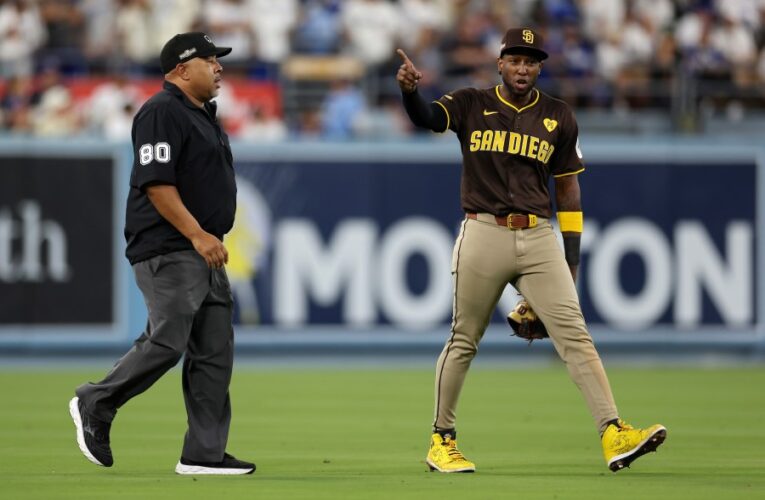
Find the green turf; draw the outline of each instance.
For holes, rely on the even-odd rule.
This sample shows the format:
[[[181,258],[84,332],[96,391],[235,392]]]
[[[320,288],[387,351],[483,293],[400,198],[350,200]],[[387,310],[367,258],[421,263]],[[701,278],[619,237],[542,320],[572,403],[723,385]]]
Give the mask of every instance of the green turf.
[[[666,498],[681,499],[765,498],[765,369],[609,369],[609,374],[623,418],[639,426],[660,422],[668,427],[668,439],[658,453],[642,457],[629,469],[613,475],[605,466],[595,430],[581,397],[561,367],[505,370],[476,367],[468,377],[460,406],[460,448],[479,467],[476,474],[447,475],[427,472],[424,460],[431,417],[432,370],[352,370],[292,369],[255,370],[238,368],[232,386],[234,416],[228,451],[259,464],[254,476],[215,478],[178,477],[173,473],[186,422],[177,370],[121,410],[111,430],[116,465],[108,470],[88,463],[77,448],[66,404],[78,382],[99,378],[103,372],[8,370],[0,372],[2,403],[0,410],[0,499],[109,498],[154,499],[323,498],[596,499]]]

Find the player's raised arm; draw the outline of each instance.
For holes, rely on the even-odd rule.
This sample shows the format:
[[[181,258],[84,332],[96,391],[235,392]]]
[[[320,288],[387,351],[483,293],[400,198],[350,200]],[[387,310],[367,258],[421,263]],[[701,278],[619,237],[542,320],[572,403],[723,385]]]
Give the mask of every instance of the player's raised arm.
[[[448,119],[443,108],[435,103],[429,103],[424,100],[417,90],[418,83],[422,78],[422,73],[418,71],[410,59],[402,49],[397,49],[397,54],[402,58],[402,63],[397,72],[396,78],[403,95],[403,103],[409,117],[413,124],[419,127],[426,128],[438,132],[444,132],[448,127]]]
[[[422,73],[418,71],[412,62],[403,50],[399,48],[396,52],[402,60],[402,63],[397,73],[397,79],[399,86],[404,93],[411,93],[415,91],[419,81],[422,77]]]

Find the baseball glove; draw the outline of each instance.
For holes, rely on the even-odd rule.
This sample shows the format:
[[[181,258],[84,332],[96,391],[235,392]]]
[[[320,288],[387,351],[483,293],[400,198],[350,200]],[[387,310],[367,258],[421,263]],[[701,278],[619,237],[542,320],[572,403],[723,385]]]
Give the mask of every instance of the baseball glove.
[[[545,326],[525,300],[520,300],[508,315],[507,320],[513,331],[513,335],[528,340],[529,344],[534,340],[548,338],[549,336]]]

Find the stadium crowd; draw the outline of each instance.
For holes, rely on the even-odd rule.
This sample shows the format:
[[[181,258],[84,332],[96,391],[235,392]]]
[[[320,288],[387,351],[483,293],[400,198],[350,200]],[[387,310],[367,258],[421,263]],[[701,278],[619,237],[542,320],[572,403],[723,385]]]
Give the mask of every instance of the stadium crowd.
[[[233,137],[251,140],[278,140],[290,136],[339,138],[401,136],[413,133],[402,112],[394,76],[398,63],[394,49],[403,47],[424,75],[421,92],[434,96],[463,85],[490,86],[498,81],[494,65],[501,36],[508,26],[532,25],[544,33],[550,57],[540,77],[538,86],[582,109],[624,110],[672,108],[679,96],[735,109],[765,108],[765,0],[128,0],[0,0],[0,133],[41,136],[93,135],[128,140],[132,116],[147,94],[145,82],[159,86],[158,54],[164,42],[176,33],[193,30],[207,31],[217,45],[235,48],[222,62],[229,85],[218,99],[231,101],[219,107]],[[238,88],[273,88],[272,103],[244,98]]]

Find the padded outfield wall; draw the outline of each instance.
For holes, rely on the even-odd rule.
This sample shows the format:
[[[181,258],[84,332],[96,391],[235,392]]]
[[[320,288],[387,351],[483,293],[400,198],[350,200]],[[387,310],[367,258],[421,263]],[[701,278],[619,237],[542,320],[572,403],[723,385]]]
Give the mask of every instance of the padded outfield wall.
[[[234,144],[239,190],[237,224],[225,241],[232,256],[228,268],[237,301],[235,318],[239,349],[264,353],[432,352],[448,334],[452,299],[450,264],[454,239],[462,216],[459,204],[460,155],[456,139],[451,136],[435,142]],[[761,360],[765,352],[763,246],[759,215],[763,214],[765,148],[753,141],[722,141],[711,137],[680,140],[583,137],[582,143],[587,169],[580,177],[585,213],[582,265],[578,287],[585,316],[601,348],[660,355],[669,352],[721,353]],[[45,352],[85,353],[123,349],[139,334],[145,322],[144,307],[123,254],[124,203],[132,158],[129,145],[83,140],[56,141],[0,140],[0,349],[7,354]],[[508,286],[482,348],[489,351],[509,348],[503,317],[517,298]]]

